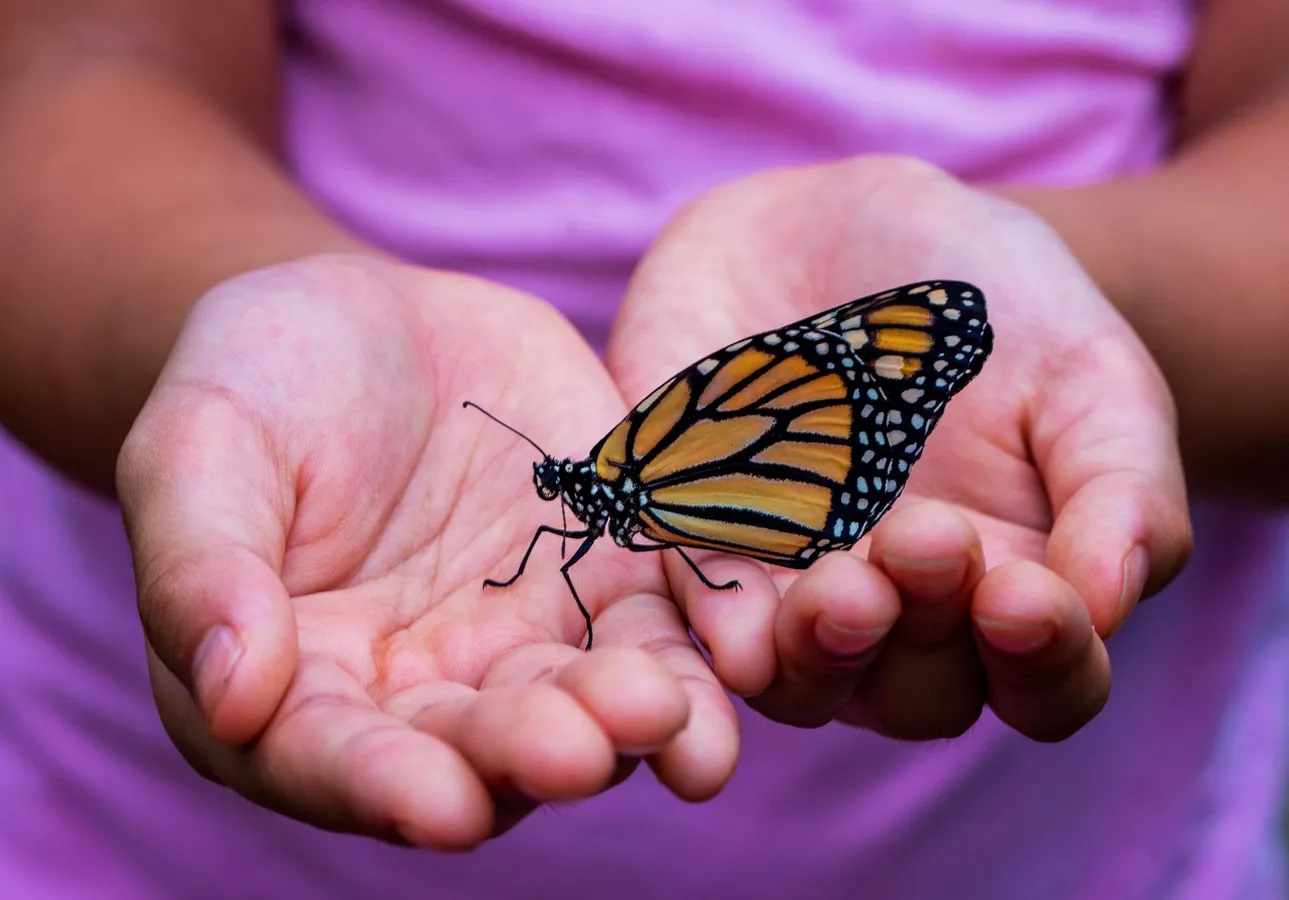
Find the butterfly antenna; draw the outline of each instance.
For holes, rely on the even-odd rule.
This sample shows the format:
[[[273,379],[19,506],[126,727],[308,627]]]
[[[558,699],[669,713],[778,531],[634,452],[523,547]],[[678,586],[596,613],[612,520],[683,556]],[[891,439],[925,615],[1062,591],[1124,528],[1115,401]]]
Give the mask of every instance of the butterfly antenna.
[[[486,410],[471,401],[463,401],[462,408],[473,407],[498,424],[520,437],[526,441],[541,453],[544,458],[548,458],[551,456],[534,441],[526,435],[493,415]]]

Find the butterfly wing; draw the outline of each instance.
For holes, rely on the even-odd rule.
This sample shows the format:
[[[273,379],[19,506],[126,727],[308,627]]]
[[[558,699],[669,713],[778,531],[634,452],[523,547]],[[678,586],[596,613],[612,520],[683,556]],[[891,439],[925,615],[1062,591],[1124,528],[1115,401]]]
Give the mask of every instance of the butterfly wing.
[[[888,497],[877,506],[872,525],[891,505],[905,486],[911,467],[922,454],[928,436],[938,422],[948,401],[978,374],[992,349],[993,338],[983,293],[973,285],[958,281],[939,281],[909,285],[858,300],[799,323],[796,327],[808,326],[844,337],[859,361],[875,376],[875,384],[865,389],[861,413],[872,403],[874,425],[892,459],[891,479],[883,483]],[[876,456],[883,455],[880,447],[873,449]]]
[[[908,286],[855,301],[797,323],[736,342],[684,369],[649,395],[591,451],[600,478],[635,494],[642,533],[660,543],[722,550],[792,567],[807,567],[820,552],[849,547],[871,528],[896,498],[946,402],[978,372],[991,345],[982,294],[962,282],[931,282]]]

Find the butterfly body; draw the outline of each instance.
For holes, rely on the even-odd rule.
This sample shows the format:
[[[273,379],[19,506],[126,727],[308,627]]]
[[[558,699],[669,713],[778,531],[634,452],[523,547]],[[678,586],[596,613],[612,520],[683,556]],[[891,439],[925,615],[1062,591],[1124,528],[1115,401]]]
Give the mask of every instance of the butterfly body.
[[[979,372],[993,345],[983,295],[972,285],[952,280],[913,284],[860,299],[780,328],[736,341],[679,372],[648,395],[581,460],[544,458],[534,465],[534,484],[541,499],[558,500],[585,525],[581,530],[540,526],[514,577],[491,585],[507,585],[519,577],[541,533],[552,533],[584,541],[560,569],[588,625],[588,650],[591,622],[567,571],[607,532],[618,545],[638,552],[674,548],[708,587],[729,588],[710,583],[682,548],[720,550],[791,568],[806,568],[824,553],[849,549],[872,528],[899,496],[947,402]]]
[[[633,536],[642,530],[638,512],[642,506],[642,494],[628,474],[613,483],[605,482],[597,472],[592,458],[577,461],[570,458],[558,459],[548,457],[541,462],[534,464],[534,482],[542,499],[553,500],[558,498],[596,538],[609,534],[619,546],[628,546]]]

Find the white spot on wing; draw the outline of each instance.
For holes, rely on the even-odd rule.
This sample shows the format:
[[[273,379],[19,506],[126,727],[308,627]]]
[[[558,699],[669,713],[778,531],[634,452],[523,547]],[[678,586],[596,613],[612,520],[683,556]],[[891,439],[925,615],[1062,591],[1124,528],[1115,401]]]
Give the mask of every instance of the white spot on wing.
[[[857,328],[849,331],[845,334],[847,341],[853,349],[858,350],[865,346],[869,342],[869,337],[866,331],[861,328]]]
[[[873,365],[874,370],[883,377],[890,379],[899,379],[904,377],[903,368],[905,360],[903,356],[889,354],[878,358]]]

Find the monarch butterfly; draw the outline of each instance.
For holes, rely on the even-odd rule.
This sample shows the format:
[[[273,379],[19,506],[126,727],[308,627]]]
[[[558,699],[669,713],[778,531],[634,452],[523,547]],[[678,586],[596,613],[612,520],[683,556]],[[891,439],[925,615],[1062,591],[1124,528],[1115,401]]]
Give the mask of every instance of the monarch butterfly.
[[[537,496],[561,502],[585,526],[579,529],[539,525],[514,575],[505,581],[486,579],[484,586],[506,587],[522,575],[537,541],[546,533],[582,541],[560,570],[587,625],[587,650],[593,642],[591,617],[577,593],[569,571],[607,531],[618,546],[641,552],[673,548],[709,589],[739,589],[738,581],[715,585],[703,573],[683,548],[715,549],[791,568],[806,568],[823,553],[851,548],[885,513],[900,494],[947,402],[977,375],[993,346],[982,291],[963,281],[932,281],[912,284],[862,298],[782,327],[737,341],[685,368],[650,393],[581,460],[554,458],[531,439],[473,403],[465,402],[535,446],[543,460],[532,465]]]

